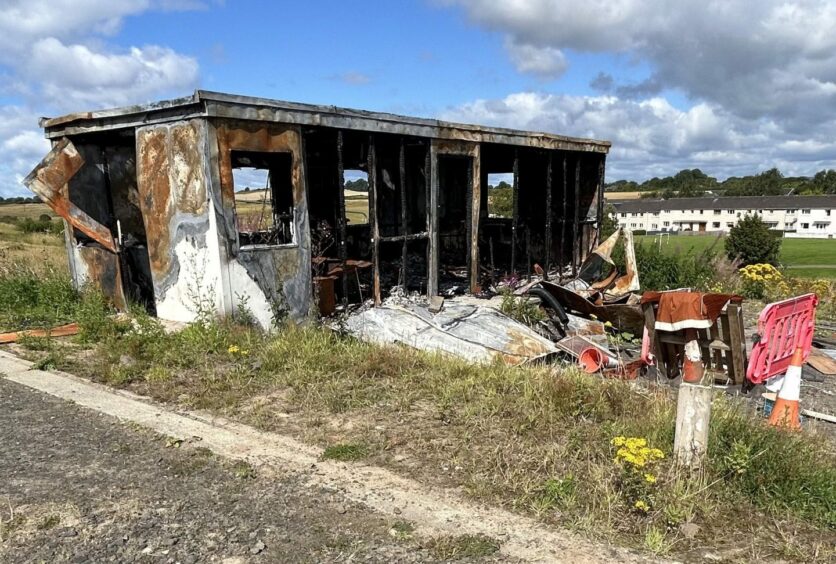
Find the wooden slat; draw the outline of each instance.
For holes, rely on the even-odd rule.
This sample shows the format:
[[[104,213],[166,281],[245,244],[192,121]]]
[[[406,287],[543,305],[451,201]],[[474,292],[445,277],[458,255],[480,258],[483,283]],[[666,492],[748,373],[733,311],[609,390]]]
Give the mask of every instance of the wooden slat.
[[[742,317],[742,309],[739,305],[730,303],[727,308],[729,323],[729,335],[730,345],[732,349],[732,363],[734,367],[735,385],[742,384],[745,378],[747,358],[746,353],[745,336]]]
[[[808,364],[823,374],[828,375],[836,375],[836,360],[822,353],[815,349],[812,349],[807,359]]]
[[[656,358],[657,370],[658,374],[667,376],[667,366],[663,354],[663,349],[658,338],[659,336],[655,328],[655,314],[653,304],[648,303],[643,305],[643,310],[645,322],[645,327],[647,328],[650,342],[650,349]]]
[[[740,381],[741,383],[743,377],[738,377],[733,360],[733,354],[731,345],[729,317],[728,314],[728,307],[721,315],[718,322],[722,331],[722,339],[727,347],[723,354],[724,361],[726,366],[726,370],[729,375],[729,379],[736,384]]]

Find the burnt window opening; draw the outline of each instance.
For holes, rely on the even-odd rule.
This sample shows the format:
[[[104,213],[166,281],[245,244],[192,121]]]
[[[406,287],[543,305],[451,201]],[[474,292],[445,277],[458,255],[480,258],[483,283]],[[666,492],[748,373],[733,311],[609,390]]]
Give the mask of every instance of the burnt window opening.
[[[230,158],[233,170],[235,201],[239,240],[241,246],[264,245],[285,245],[294,243],[294,212],[292,170],[293,160],[292,153],[232,151]]]
[[[344,183],[343,190],[345,201],[345,218],[348,225],[363,225],[369,223],[369,190],[368,175],[366,171],[355,169],[353,170],[344,170]]]
[[[513,171],[509,171],[505,173],[491,173],[487,175],[488,189],[487,205],[488,207],[488,217],[493,218],[513,218]]]

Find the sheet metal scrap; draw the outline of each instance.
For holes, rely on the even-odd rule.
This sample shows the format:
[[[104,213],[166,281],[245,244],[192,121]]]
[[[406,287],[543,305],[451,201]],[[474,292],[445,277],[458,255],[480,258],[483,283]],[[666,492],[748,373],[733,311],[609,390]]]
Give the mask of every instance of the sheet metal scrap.
[[[624,296],[641,289],[636,264],[635,252],[632,231],[625,229],[619,229],[592,251],[581,266],[578,276],[564,284],[565,287],[587,297],[595,297],[600,302],[611,302],[620,301]],[[619,277],[617,270],[613,269],[607,276],[602,275],[604,263],[614,266],[611,256],[620,237],[624,237],[625,259],[625,273]]]
[[[455,356],[477,363],[491,363],[499,359],[509,365],[517,365],[557,353],[558,349],[551,341],[541,336],[526,326],[517,322],[492,308],[468,304],[457,304],[448,301],[439,313],[433,314],[424,306],[411,303],[385,303],[381,306],[363,311],[348,317],[345,325],[349,333],[363,340],[380,343],[401,343],[420,350],[436,351]]]
[[[585,297],[573,291],[552,282],[542,281],[540,285],[551,294],[567,309],[586,316],[594,315],[598,320],[605,322],[609,321],[614,327],[622,331],[627,331],[640,336],[644,325],[644,319],[640,306],[635,304],[607,304],[597,305]]]

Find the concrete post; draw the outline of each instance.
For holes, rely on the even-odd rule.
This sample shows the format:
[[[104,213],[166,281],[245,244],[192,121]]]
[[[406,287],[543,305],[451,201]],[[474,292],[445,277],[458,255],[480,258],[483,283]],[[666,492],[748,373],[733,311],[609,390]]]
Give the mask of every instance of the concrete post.
[[[674,448],[674,455],[679,464],[690,467],[700,467],[707,450],[712,401],[712,382],[710,376],[706,378],[696,331],[695,329],[685,329],[685,356],[683,370],[683,379],[678,392]]]

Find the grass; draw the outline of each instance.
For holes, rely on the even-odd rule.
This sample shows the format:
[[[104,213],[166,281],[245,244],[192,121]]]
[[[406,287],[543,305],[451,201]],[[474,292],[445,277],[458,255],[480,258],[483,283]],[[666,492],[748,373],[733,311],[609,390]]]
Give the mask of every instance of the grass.
[[[231,322],[206,319],[168,335],[154,318],[135,311],[133,324],[113,320],[105,302],[96,294],[71,292],[67,281],[8,270],[0,279],[0,289],[25,289],[26,299],[0,310],[13,325],[36,319],[75,317],[83,328],[79,336],[69,341],[27,340],[28,356],[45,367],[54,367],[190,408],[206,409],[267,430],[290,434],[324,449],[321,458],[381,465],[433,486],[458,488],[480,502],[494,504],[590,535],[655,553],[679,555],[705,547],[758,546],[758,557],[824,561],[836,555],[836,464],[832,444],[809,432],[791,434],[763,425],[744,403],[718,396],[713,409],[708,462],[702,475],[690,475],[677,468],[670,458],[673,443],[675,399],[669,387],[604,380],[559,367],[541,366],[511,368],[500,365],[480,366],[398,347],[382,347],[356,341],[320,327],[287,326],[273,336]],[[617,460],[613,437],[641,437],[666,456],[637,472]],[[496,548],[493,540],[459,537],[434,540],[439,558],[462,558]],[[695,538],[684,538],[678,531],[685,524],[699,525]],[[242,465],[240,478],[251,477],[252,468]]]
[[[482,558],[489,556],[497,552],[500,548],[499,542],[489,537],[482,535],[460,535],[435,538],[428,542],[426,546],[437,558],[449,561]]]
[[[37,219],[41,214],[46,214],[54,217],[54,213],[46,204],[40,203],[34,203],[18,204],[20,203],[8,204],[4,203],[0,205],[0,218],[6,216],[16,218],[30,218]]]
[[[795,276],[821,278],[836,278],[836,240],[822,239],[805,239],[785,238],[782,243],[780,259],[783,265],[791,270],[791,274]],[[680,254],[691,250],[698,254],[706,249],[717,241],[717,235],[677,235],[663,238],[660,248],[664,253],[671,254],[676,253]],[[658,236],[650,235],[636,236],[636,240],[650,244],[656,241],[658,247]],[[830,266],[826,268],[809,268],[809,265],[819,265]],[[717,243],[719,249],[723,251],[722,240]]]
[[[322,455],[322,460],[352,461],[356,461],[364,458],[367,454],[367,450],[365,446],[360,444],[337,444],[326,447]]]
[[[272,337],[229,323],[197,323],[174,335],[165,334],[151,318],[138,316],[135,330],[95,330],[102,337],[83,361],[73,362],[70,349],[57,356],[60,367],[164,400],[219,412],[265,429],[288,432],[324,447],[323,459],[366,462],[392,467],[427,483],[463,488],[473,498],[537,516],[545,521],[654,552],[675,552],[694,544],[732,543],[754,517],[766,523],[754,536],[765,548],[775,544],[773,521],[798,532],[791,538],[806,559],[816,556],[803,547],[832,540],[836,519],[836,468],[829,445],[808,434],[788,434],[763,425],[737,403],[719,397],[715,402],[710,445],[712,456],[704,476],[686,476],[666,457],[651,469],[656,481],[638,488],[627,468],[615,462],[614,436],[644,437],[650,445],[670,454],[673,440],[674,399],[667,387],[641,387],[547,367],[509,368],[500,365],[479,367],[406,349],[368,345],[317,327],[288,327]],[[683,541],[677,534],[679,524],[697,522],[701,531],[694,541]],[[472,549],[443,543],[438,550],[453,558]],[[251,352],[245,357],[228,353],[232,344]],[[637,511],[634,506],[639,498],[649,504],[648,511]],[[403,458],[415,461],[407,468],[398,465]]]

